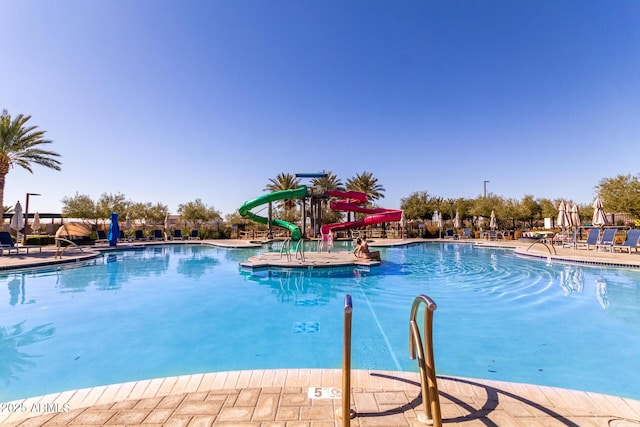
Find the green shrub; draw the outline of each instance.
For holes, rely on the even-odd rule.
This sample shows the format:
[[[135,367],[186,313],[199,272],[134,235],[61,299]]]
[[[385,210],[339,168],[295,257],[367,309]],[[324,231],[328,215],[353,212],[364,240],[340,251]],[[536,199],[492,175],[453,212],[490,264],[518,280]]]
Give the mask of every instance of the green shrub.
[[[28,245],[40,245],[42,246],[47,245],[51,245],[55,244],[55,240],[54,236],[41,236],[34,235],[30,236],[27,236],[26,243]]]

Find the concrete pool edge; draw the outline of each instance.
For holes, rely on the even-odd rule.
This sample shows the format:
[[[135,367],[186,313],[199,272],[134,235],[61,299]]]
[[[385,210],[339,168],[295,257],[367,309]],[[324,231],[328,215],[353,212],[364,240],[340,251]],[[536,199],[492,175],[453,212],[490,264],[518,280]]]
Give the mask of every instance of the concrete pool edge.
[[[0,425],[36,425],[155,424],[200,422],[206,425],[284,425],[289,422],[310,426],[336,425],[335,410],[341,406],[340,399],[309,399],[308,387],[341,387],[341,369],[275,369],[217,372],[153,379],[68,391],[4,403],[0,416]],[[470,421],[490,421],[498,425],[548,425],[552,421],[561,425],[576,426],[640,425],[640,400],[582,391],[509,382],[446,376],[438,376],[438,384],[444,421],[448,424]],[[353,370],[352,375],[352,406],[358,414],[351,425],[418,425],[417,416],[422,410],[418,373],[399,371]],[[24,413],[13,409],[25,408]]]

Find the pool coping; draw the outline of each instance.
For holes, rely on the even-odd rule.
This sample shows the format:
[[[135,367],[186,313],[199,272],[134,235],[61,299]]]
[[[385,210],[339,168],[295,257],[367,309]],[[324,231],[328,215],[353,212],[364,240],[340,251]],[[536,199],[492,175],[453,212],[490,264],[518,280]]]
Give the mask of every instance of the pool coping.
[[[16,426],[21,425],[185,425],[300,426],[319,427],[340,425],[341,419],[336,414],[342,400],[322,393],[341,388],[342,374],[341,369],[273,369],[217,372],[151,379],[62,392],[8,402],[0,414],[0,425]],[[444,423],[454,425],[489,425],[512,426],[537,425],[591,426],[625,426],[640,425],[640,401],[616,396],[552,387],[500,381],[438,375],[438,388]],[[351,376],[351,408],[358,414],[350,423],[355,426],[422,426],[417,417],[423,412],[420,396],[419,373],[404,371],[354,370]],[[5,410],[10,404],[12,408],[25,408],[25,412]]]

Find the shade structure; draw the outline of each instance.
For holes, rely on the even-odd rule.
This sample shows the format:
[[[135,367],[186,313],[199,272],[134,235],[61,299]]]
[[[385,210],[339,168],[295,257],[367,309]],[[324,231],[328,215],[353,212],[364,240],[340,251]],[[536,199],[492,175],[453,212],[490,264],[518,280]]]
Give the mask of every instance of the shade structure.
[[[33,221],[31,225],[31,227],[34,233],[39,234],[39,230],[41,226],[39,214],[36,210],[36,213],[34,214]]]
[[[566,206],[564,201],[561,201],[558,211],[557,226],[562,229],[570,228],[571,224],[570,219],[567,211]]]
[[[459,214],[458,210],[456,210],[456,214],[454,220],[454,228],[460,228],[460,221]]]
[[[117,246],[117,243],[120,236],[120,233],[118,221],[118,214],[115,212],[111,212],[111,223],[109,229],[108,236],[108,240],[109,246]]]
[[[579,227],[582,225],[577,204],[575,203],[571,203],[571,205],[568,211],[571,224],[572,227]]]
[[[11,219],[10,222],[10,228],[19,231],[23,228],[24,224],[23,211],[22,207],[19,201],[15,204],[14,210],[14,214]]]
[[[490,217],[490,228],[491,230],[495,230],[497,227],[497,222],[496,218],[495,213],[492,209]]]
[[[56,237],[68,237],[72,236],[83,237],[89,236],[91,233],[91,227],[87,224],[75,222],[71,222],[63,225],[56,231]]]
[[[597,226],[603,226],[608,225],[608,223],[600,197],[597,197],[593,204],[594,212],[592,220],[592,225]]]

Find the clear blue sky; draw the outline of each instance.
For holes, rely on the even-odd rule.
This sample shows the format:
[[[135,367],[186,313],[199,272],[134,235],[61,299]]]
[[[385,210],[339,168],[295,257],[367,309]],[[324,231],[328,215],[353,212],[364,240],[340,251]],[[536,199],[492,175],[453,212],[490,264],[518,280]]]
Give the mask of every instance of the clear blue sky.
[[[54,142],[50,148],[62,154],[63,170],[59,173],[36,166],[32,175],[16,167],[7,176],[4,204],[24,203],[26,191],[43,194],[31,200],[30,211],[60,212],[62,198],[79,192],[97,199],[101,194],[121,192],[134,201],[165,203],[174,214],[179,204],[198,198],[226,214],[262,193],[268,179],[282,173],[333,171],[343,180],[369,170],[386,189],[382,207],[398,208],[401,199],[418,190],[449,199],[482,195],[484,179],[490,193],[520,199],[526,194],[592,203],[595,185],[603,178],[640,171],[640,1],[512,1],[306,1],[20,0],[0,0],[2,55],[0,62],[0,109],[27,114]]]

